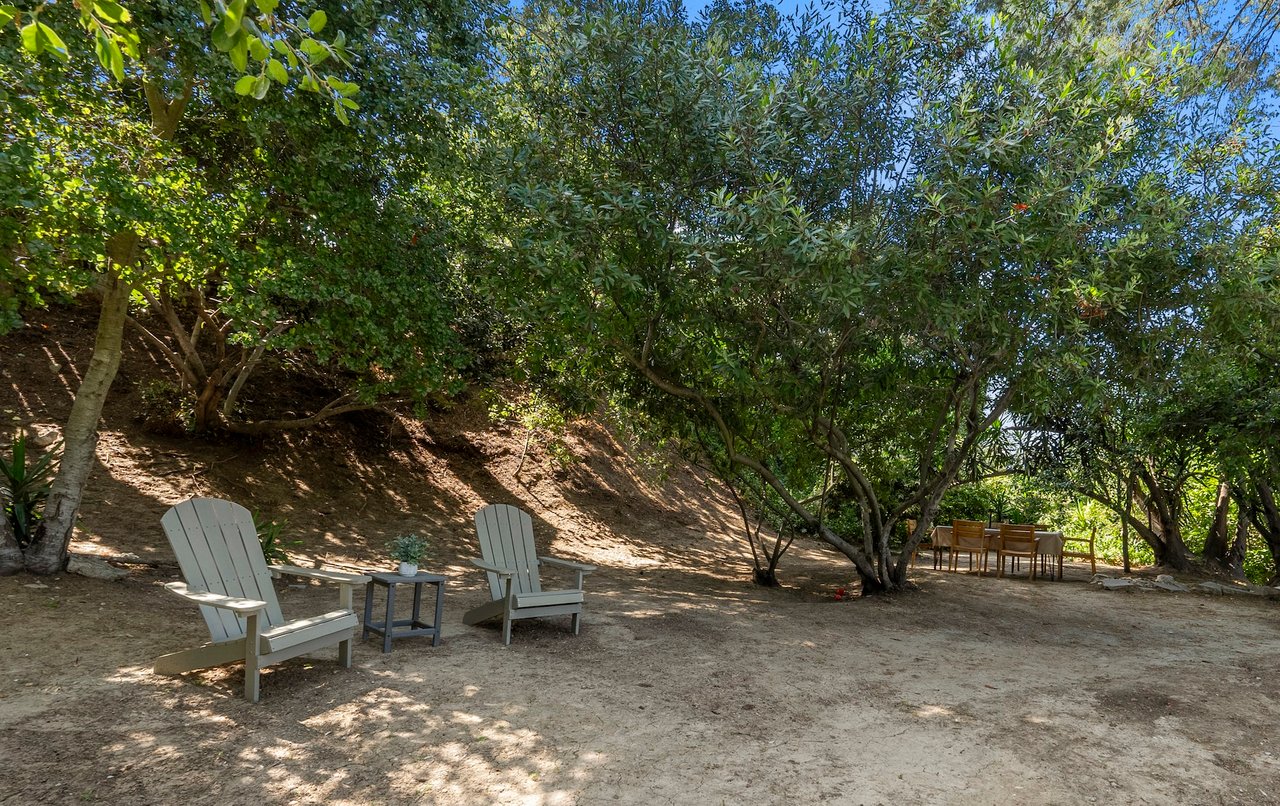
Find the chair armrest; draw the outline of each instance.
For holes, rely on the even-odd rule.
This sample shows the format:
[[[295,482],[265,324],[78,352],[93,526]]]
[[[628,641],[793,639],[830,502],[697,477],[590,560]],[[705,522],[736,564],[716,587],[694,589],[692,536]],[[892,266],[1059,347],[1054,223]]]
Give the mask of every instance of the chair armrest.
[[[232,611],[238,615],[247,615],[259,612],[267,607],[267,603],[263,601],[225,596],[205,591],[190,591],[186,583],[178,582],[164,584],[165,589],[178,596],[193,603]]]
[[[514,569],[505,568],[483,560],[473,558],[469,560],[476,566],[488,572],[494,573],[505,579],[513,577],[515,573]]]
[[[370,580],[370,576],[318,569],[310,569],[285,565],[270,565],[268,569],[277,574],[284,574],[342,584],[358,585],[367,584]]]
[[[549,556],[539,556],[540,562],[547,565],[555,566],[577,571],[584,574],[588,574],[598,569],[594,565],[578,563]]]

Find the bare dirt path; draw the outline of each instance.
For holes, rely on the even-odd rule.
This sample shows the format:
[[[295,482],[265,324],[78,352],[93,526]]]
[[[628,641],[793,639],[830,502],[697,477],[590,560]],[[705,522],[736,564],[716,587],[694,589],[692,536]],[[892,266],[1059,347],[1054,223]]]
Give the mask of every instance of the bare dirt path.
[[[518,623],[512,647],[501,647],[495,630],[464,627],[460,612],[480,600],[474,576],[453,565],[443,647],[407,638],[385,656],[373,640],[359,646],[355,670],[342,671],[327,657],[290,662],[267,674],[259,706],[240,700],[241,673],[229,668],[172,679],[150,675],[148,660],[203,639],[198,618],[147,575],[118,584],[65,577],[40,589],[28,576],[0,580],[0,651],[6,659],[0,702],[0,803],[441,803],[841,803],[1269,803],[1280,793],[1275,606],[1265,602],[1147,593],[1105,593],[1080,581],[1031,583],[922,572],[923,591],[891,599],[838,603],[793,590],[764,591],[684,567],[675,556],[667,569],[606,568],[592,578],[587,625],[576,639],[559,620]],[[331,591],[285,588],[285,612],[301,613],[329,606]]]

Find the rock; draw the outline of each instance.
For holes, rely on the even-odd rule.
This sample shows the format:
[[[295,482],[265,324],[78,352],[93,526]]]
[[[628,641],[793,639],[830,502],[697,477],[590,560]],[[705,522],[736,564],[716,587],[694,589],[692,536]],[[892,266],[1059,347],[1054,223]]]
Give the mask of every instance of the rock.
[[[27,438],[31,445],[37,448],[44,449],[54,445],[60,438],[60,427],[54,424],[42,423],[37,423],[27,426]]]
[[[1234,595],[1243,594],[1247,592],[1245,589],[1229,585],[1225,585],[1217,582],[1208,581],[1199,583],[1197,587],[1203,590],[1219,595],[1227,594]]]
[[[118,580],[127,576],[128,572],[114,567],[99,559],[76,555],[72,555],[67,566],[67,572],[91,578],[112,581]]]
[[[1136,586],[1134,580],[1126,578],[1106,578],[1101,581],[1101,585],[1106,589],[1111,590],[1132,587]]]
[[[1157,577],[1154,583],[1154,587],[1173,592],[1188,592],[1191,590],[1187,586],[1177,582],[1174,578],[1169,575],[1162,574]]]
[[[1091,584],[1101,584],[1105,580],[1113,578],[1103,574],[1094,574],[1091,580]]]

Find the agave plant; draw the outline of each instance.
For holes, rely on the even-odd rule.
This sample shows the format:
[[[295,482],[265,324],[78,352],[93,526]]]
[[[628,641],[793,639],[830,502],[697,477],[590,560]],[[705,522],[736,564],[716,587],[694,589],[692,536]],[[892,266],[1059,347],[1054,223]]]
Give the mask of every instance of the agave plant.
[[[257,531],[265,560],[269,565],[290,563],[287,546],[301,546],[302,540],[284,540],[281,535],[287,527],[287,521],[277,521],[273,519],[269,519],[255,511],[252,517]]]
[[[43,506],[49,494],[56,456],[56,446],[29,464],[27,460],[27,441],[25,435],[16,435],[13,439],[11,450],[11,462],[0,456],[0,500],[4,514],[12,523],[19,545],[25,547],[30,541],[41,516]]]

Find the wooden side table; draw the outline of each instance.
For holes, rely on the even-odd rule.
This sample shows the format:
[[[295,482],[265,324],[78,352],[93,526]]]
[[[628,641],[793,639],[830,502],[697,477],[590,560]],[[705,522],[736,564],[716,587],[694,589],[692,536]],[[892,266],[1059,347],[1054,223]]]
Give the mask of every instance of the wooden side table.
[[[393,638],[416,636],[432,636],[432,646],[438,646],[441,642],[440,626],[442,621],[444,588],[447,577],[425,573],[420,573],[414,576],[404,576],[397,573],[372,573],[366,587],[362,638],[367,638],[371,632],[383,636],[383,653],[389,652]],[[409,619],[394,619],[394,610],[396,587],[401,584],[413,584],[413,599],[412,614]],[[420,614],[423,584],[435,585],[436,591],[434,621],[430,623],[423,622]],[[375,586],[386,587],[386,615],[384,621],[373,622],[373,602]]]

